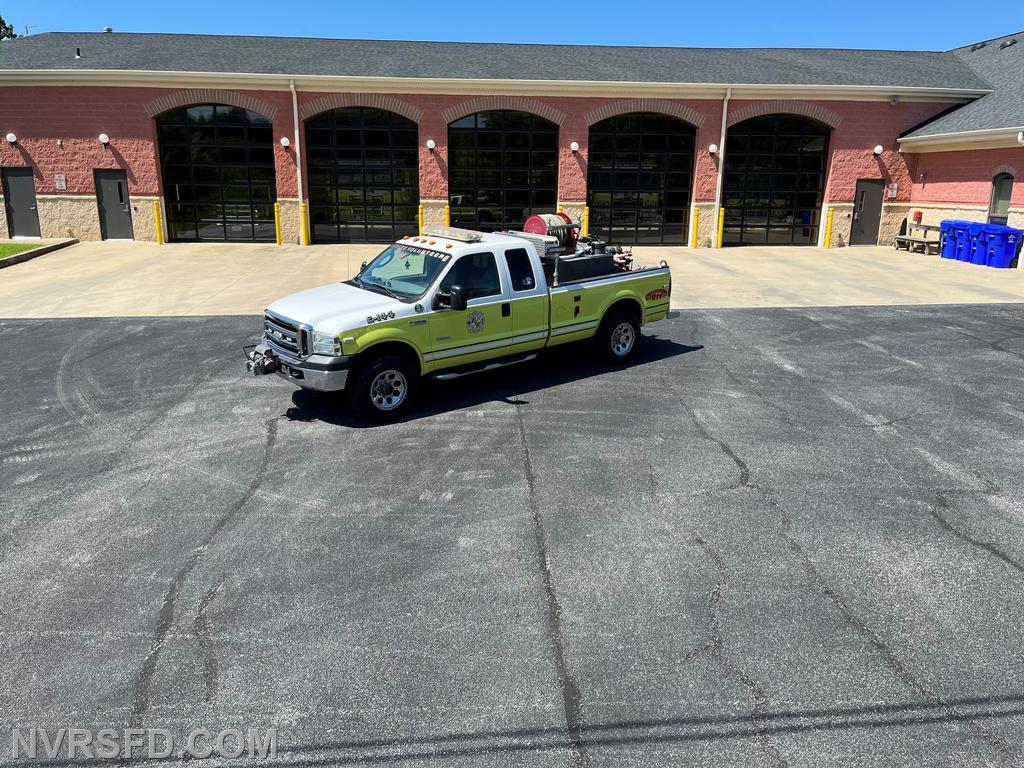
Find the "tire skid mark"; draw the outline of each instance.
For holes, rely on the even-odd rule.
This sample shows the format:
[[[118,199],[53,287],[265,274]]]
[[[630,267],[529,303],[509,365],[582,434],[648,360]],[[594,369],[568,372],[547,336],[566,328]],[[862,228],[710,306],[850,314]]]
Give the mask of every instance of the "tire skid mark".
[[[191,552],[168,586],[159,611],[150,646],[134,685],[133,701],[130,718],[130,727],[139,728],[149,710],[152,680],[168,636],[174,622],[177,600],[184,583],[221,532],[236,519],[248,502],[252,499],[262,482],[270,461],[277,435],[279,416],[267,421],[266,438],[260,465],[252,480],[241,497],[232,504]]]
[[[100,325],[85,333],[69,346],[59,363],[55,380],[58,399],[65,411],[81,426],[90,426],[90,422],[100,419],[100,413],[80,388],[67,379],[73,366],[82,365],[82,351],[105,329]]]
[[[751,489],[759,493],[762,501],[776,513],[780,524],[777,533],[785,542],[817,589],[830,601],[849,626],[859,633],[883,661],[896,678],[931,704],[944,710],[952,719],[964,722],[1005,756],[1015,756],[1018,750],[995,734],[986,726],[954,706],[916,677],[878,633],[861,620],[843,595],[830,585],[798,539],[793,534],[793,522],[788,510],[777,500],[775,491],[771,487],[750,482],[750,469],[725,440],[711,434],[691,407],[680,398],[681,405],[702,436],[715,443],[726,457],[733,461],[739,471],[741,481],[737,486]]]
[[[554,589],[547,547],[547,538],[536,495],[536,479],[526,433],[525,423],[521,406],[515,405],[515,409],[523,463],[528,489],[528,500],[536,547],[535,551],[542,580],[548,627],[558,676],[568,738],[573,751],[573,765],[582,768],[589,768],[591,762],[586,743],[586,725],[584,716],[582,695],[577,682],[569,670],[566,659],[564,634],[561,622],[561,607]]]
[[[213,638],[212,625],[207,612],[223,586],[227,575],[223,575],[207,590],[198,606],[193,623],[195,637],[201,653],[206,702],[212,702],[216,697],[219,687],[219,675],[220,667]]]

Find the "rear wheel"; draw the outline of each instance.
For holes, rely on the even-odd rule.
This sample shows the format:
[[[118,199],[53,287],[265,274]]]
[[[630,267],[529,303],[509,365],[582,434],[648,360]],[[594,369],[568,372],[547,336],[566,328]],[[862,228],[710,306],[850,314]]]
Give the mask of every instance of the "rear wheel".
[[[384,421],[397,419],[407,412],[416,395],[418,380],[418,372],[407,359],[397,356],[385,355],[359,367],[351,384],[347,387],[350,401],[354,410],[360,415],[373,421]]]
[[[634,315],[625,311],[616,311],[605,317],[601,324],[595,337],[598,352],[602,358],[611,363],[619,364],[628,361],[635,353],[640,337],[640,326]]]

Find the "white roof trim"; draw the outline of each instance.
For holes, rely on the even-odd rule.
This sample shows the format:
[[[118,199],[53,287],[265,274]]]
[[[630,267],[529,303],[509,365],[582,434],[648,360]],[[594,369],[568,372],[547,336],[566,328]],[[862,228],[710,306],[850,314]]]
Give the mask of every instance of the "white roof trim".
[[[212,86],[231,88],[255,88],[269,90],[288,90],[288,80],[294,80],[299,88],[322,92],[430,93],[486,95],[491,94],[585,96],[595,95],[608,96],[621,95],[635,97],[638,93],[669,98],[687,98],[721,99],[728,88],[732,88],[732,98],[777,98],[797,95],[804,99],[827,98],[850,100],[887,100],[895,94],[905,100],[926,101],[967,101],[988,94],[990,90],[900,86],[695,83],[661,83],[617,81],[527,80],[499,79],[370,77],[286,74],[149,71],[136,70],[0,69],[0,86],[93,85],[129,87],[144,85],[152,87]]]

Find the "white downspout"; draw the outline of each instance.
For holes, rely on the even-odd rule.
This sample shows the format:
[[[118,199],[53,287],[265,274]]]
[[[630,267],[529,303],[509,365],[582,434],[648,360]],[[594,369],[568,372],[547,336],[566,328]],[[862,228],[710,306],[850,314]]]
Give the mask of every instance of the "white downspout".
[[[727,87],[723,101],[720,138],[718,149],[718,170],[716,184],[716,194],[713,224],[715,235],[714,239],[716,247],[720,248],[722,243],[718,242],[718,225],[722,203],[722,199],[726,145],[728,107],[732,91],[731,87]]]
[[[306,220],[305,202],[303,192],[302,170],[303,172],[299,117],[297,102],[297,93],[294,79],[289,79],[289,86],[292,102],[294,137],[293,141],[295,148],[297,183],[297,189],[299,201],[300,229],[300,245],[307,245]]]

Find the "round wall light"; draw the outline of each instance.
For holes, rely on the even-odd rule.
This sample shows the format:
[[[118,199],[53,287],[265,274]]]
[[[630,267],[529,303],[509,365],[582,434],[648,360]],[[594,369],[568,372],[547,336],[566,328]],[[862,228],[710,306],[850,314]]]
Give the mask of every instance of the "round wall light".
[[[110,141],[110,137],[104,133],[102,133],[97,137],[101,144],[107,145]]]
[[[577,151],[581,148],[578,142],[574,141],[570,143],[570,150],[574,153],[579,152]]]
[[[718,148],[717,144],[713,144],[709,145],[708,150],[709,154],[713,155],[717,154],[718,150]]]
[[[287,148],[289,147],[291,142],[289,138],[285,136],[280,139],[280,143],[282,147]]]
[[[15,144],[17,141],[17,135],[12,132],[8,132],[5,137],[7,141],[11,144]]]
[[[432,139],[428,139],[426,142],[426,146],[428,150],[433,151],[435,150],[436,146],[436,142]]]
[[[879,144],[874,147],[873,152],[876,156],[880,155],[884,152],[884,147],[880,144]]]

